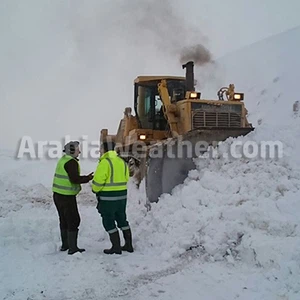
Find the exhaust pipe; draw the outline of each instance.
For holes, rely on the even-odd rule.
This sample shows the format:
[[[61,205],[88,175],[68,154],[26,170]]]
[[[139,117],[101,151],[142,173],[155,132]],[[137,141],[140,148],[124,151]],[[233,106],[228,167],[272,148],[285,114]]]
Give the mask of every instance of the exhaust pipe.
[[[194,82],[194,62],[192,61],[190,61],[183,65],[182,66],[183,70],[185,67],[186,71],[186,87],[187,91],[195,91]]]

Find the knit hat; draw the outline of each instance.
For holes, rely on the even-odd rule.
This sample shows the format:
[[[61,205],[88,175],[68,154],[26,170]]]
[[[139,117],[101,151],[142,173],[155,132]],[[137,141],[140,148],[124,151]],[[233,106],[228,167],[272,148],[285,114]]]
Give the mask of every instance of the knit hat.
[[[77,141],[71,141],[65,145],[63,151],[64,152],[68,155],[70,155],[74,154],[77,147],[79,147],[79,142]]]

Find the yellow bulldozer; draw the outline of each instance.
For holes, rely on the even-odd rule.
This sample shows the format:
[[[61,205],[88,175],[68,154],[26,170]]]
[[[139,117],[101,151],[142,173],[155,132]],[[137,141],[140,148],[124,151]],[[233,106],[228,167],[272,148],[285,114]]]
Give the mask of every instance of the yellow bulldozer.
[[[235,92],[234,84],[221,88],[217,93],[218,99],[202,99],[200,92],[195,91],[194,68],[194,61],[189,61],[181,67],[186,70],[185,77],[169,76],[139,76],[134,81],[134,116],[130,107],[125,108],[124,115],[120,122],[117,133],[113,135],[109,134],[107,129],[101,129],[100,142],[111,140],[116,143],[116,152],[129,163],[131,176],[135,177],[138,187],[144,178],[148,203],[157,202],[162,193],[171,193],[173,188],[184,181],[190,170],[195,168],[194,159],[205,152],[209,146],[216,146],[218,142],[223,141],[230,137],[236,137],[248,134],[254,129],[247,119],[247,110],[244,104],[244,94]]]

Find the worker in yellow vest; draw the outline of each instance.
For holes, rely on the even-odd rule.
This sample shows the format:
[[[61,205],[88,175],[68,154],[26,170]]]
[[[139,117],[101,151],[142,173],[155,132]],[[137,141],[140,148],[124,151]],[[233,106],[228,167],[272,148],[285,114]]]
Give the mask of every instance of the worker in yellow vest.
[[[127,183],[129,179],[129,171],[127,163],[119,156],[115,150],[115,142],[103,142],[101,146],[101,153],[104,153],[100,158],[92,183],[92,190],[96,195],[98,202],[97,207],[98,211],[101,215],[104,228],[109,235],[112,246],[110,249],[104,249],[104,254],[121,254],[122,251],[133,252],[131,229],[127,220],[126,212],[127,200]],[[119,232],[117,227],[122,230],[125,244],[122,248],[121,246]]]
[[[62,245],[60,249],[62,251],[68,250],[68,254],[72,255],[77,252],[83,252],[85,249],[78,248],[77,244],[78,234],[78,228],[80,224],[80,217],[78,209],[76,196],[81,190],[81,184],[89,182],[93,177],[93,172],[86,176],[80,176],[80,167],[78,157],[80,153],[79,142],[75,141],[71,141],[64,146],[63,152],[65,153],[58,161],[54,175],[52,189],[54,202],[58,212]]]

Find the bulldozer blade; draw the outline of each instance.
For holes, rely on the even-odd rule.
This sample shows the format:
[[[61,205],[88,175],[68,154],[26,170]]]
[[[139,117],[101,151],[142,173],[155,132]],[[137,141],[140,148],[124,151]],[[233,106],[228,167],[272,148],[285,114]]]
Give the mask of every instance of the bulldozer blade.
[[[246,135],[251,132],[254,128],[206,128],[191,131],[186,134],[155,145],[151,146],[147,162],[147,168],[145,176],[146,192],[148,203],[157,202],[160,196],[164,193],[171,193],[174,187],[183,183],[188,176],[189,171],[196,168],[194,161],[194,158],[198,157],[206,152],[209,146],[216,146],[220,141],[224,141],[230,137],[237,137]]]
[[[149,165],[147,170],[146,179],[146,188],[147,200],[152,203],[153,202],[157,202],[160,196],[164,193],[171,193],[174,187],[184,182],[188,175],[189,171],[195,168],[195,165],[193,160],[189,158],[184,159],[160,158],[150,158]]]

